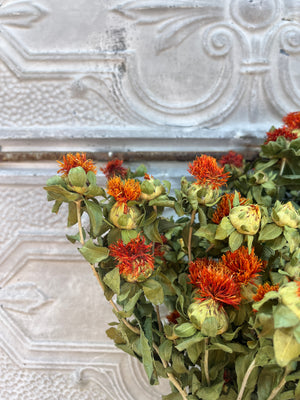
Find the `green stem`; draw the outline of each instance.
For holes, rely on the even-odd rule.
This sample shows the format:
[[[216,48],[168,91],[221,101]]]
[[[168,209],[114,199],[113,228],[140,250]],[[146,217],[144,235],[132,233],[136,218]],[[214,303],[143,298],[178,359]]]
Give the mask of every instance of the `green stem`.
[[[205,344],[204,361],[204,368],[206,380],[208,386],[210,386],[209,368],[208,360],[209,354],[208,346],[209,342],[209,338],[206,338],[205,340]]]
[[[242,400],[243,395],[247,384],[247,382],[249,378],[251,373],[255,367],[255,358],[249,366],[247,370],[243,380],[242,383],[240,391],[238,395],[237,400]]]
[[[268,398],[266,399],[269,400],[273,400],[276,396],[281,390],[284,386],[286,382],[286,377],[288,374],[289,372],[287,367],[284,374],[284,375],[282,379],[278,385],[278,386],[275,387]]]
[[[81,200],[76,202],[77,216],[78,226],[81,244],[84,245],[84,240],[81,219]],[[168,378],[170,381],[176,388],[181,395],[183,400],[187,400],[187,396],[185,391],[183,390],[181,386],[172,373],[167,373]],[[140,335],[140,329],[132,325],[124,317],[120,320],[133,332]],[[99,284],[104,292],[104,285],[99,276],[94,265],[90,264],[94,274]],[[118,314],[119,310],[113,300],[109,300],[110,304]],[[153,348],[160,357],[158,346],[153,342]],[[160,356],[164,368],[168,368],[168,364]],[[158,315],[159,325],[161,323],[159,316],[159,310]]]
[[[191,216],[190,226],[189,230],[188,239],[188,256],[189,264],[192,260],[192,255],[191,246],[192,238],[193,224],[195,219],[196,211],[198,210],[193,210]]]

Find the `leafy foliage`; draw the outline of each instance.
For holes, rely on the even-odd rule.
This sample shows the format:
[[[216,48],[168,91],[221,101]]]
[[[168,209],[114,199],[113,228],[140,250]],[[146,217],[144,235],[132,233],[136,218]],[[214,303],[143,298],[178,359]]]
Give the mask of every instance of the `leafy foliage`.
[[[63,202],[68,204],[67,226],[78,225],[78,234],[66,236],[71,242],[80,244],[79,251],[92,266],[106,297],[113,305],[118,322],[112,323],[107,333],[116,346],[142,362],[151,385],[156,384],[160,376],[171,381],[171,394],[162,397],[166,400],[251,400],[294,399],[300,397],[300,233],[299,199],[300,195],[300,138],[288,140],[292,135],[274,137],[270,134],[256,160],[252,162],[243,161],[233,152],[222,160],[223,168],[216,167],[216,160],[203,155],[198,169],[199,159],[189,166],[198,181],[182,177],[181,188],[171,191],[170,183],[150,177],[142,164],[136,171],[122,168],[122,180],[131,180],[129,200],[108,195],[103,188],[98,187],[94,171],[86,171],[74,164],[67,174],[50,178],[45,188],[49,201],[54,201],[53,212],[58,213]],[[219,206],[223,193],[219,187],[227,180],[227,185],[222,188],[232,195]],[[89,223],[84,229],[80,223],[83,212],[87,215]],[[114,176],[112,168],[123,164],[115,162],[110,165],[110,176]],[[164,209],[172,209],[172,217],[164,217]],[[163,303],[169,315],[162,315],[160,307]],[[121,240],[126,253],[117,249]],[[143,252],[140,243],[151,252]],[[127,267],[120,272],[121,263]],[[225,160],[232,160],[233,164],[226,164]],[[231,303],[224,294],[234,299]],[[206,176],[200,175],[204,167]],[[112,257],[112,247],[117,258]],[[224,278],[229,286],[224,288]],[[134,192],[141,193],[137,199]]]

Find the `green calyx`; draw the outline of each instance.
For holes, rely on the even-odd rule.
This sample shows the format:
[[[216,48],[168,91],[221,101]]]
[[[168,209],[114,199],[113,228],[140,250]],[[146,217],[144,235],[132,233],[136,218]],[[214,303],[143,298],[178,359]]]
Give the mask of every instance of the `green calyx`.
[[[260,227],[261,217],[261,212],[259,206],[255,205],[241,205],[243,206],[238,206],[231,209],[229,216],[230,221],[234,228],[241,234],[254,235],[257,233]]]
[[[137,226],[138,220],[141,214],[140,210],[135,206],[128,206],[127,204],[121,203],[123,204],[115,203],[111,210],[110,209],[109,218],[110,220],[117,228],[127,230],[132,230],[137,228]]]
[[[271,216],[273,221],[279,226],[288,226],[292,228],[298,228],[300,225],[300,217],[299,212],[295,209],[293,205],[290,201],[285,204],[281,204],[278,200],[275,204],[274,208],[272,210],[272,214]]]

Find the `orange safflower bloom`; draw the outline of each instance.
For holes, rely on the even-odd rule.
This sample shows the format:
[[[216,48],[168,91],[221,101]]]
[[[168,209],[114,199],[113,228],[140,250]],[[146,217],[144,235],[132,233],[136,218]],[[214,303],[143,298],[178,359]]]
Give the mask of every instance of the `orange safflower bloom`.
[[[176,324],[178,323],[178,319],[180,316],[179,312],[176,310],[174,310],[174,311],[166,316],[167,319],[169,323]]]
[[[221,222],[222,218],[228,216],[232,207],[233,207],[233,202],[235,194],[233,193],[225,193],[221,198],[214,213],[212,217],[212,222],[216,223],[214,224],[218,224]],[[238,193],[239,197],[240,205],[244,205],[247,201],[247,199],[243,197],[242,197],[240,193]]]
[[[123,160],[115,159],[110,161],[109,161],[104,168],[100,168],[100,169],[106,177],[108,179],[109,179],[115,176],[120,176],[121,178],[125,178],[127,174],[128,169],[123,167],[122,164],[123,164]]]
[[[136,200],[140,197],[141,192],[140,183],[132,179],[128,179],[123,182],[119,176],[115,176],[108,181],[108,191],[107,189],[108,194],[114,197],[116,201],[120,204],[125,203]]]
[[[282,128],[275,129],[274,131],[267,132],[267,138],[264,144],[268,144],[271,141],[276,141],[278,137],[284,137],[287,141],[291,141],[297,139],[297,137],[298,137],[296,133],[291,132],[290,128],[286,127],[282,127]]]
[[[198,258],[193,261],[192,260],[189,264],[189,275],[190,283],[195,286],[196,286],[198,281],[201,280],[201,272],[203,268],[206,268],[210,266],[212,267],[216,267],[217,266],[217,262],[215,260],[207,258],[203,257],[205,258]]]
[[[291,130],[298,129],[300,129],[300,111],[296,112],[294,112],[287,114],[284,118],[283,116],[283,121],[287,127]]]
[[[257,289],[257,293],[253,296],[253,300],[256,302],[258,302],[264,298],[265,294],[271,291],[278,291],[279,289],[279,284],[277,284],[273,286],[269,285],[270,284],[266,282],[264,285],[259,285]]]
[[[252,248],[250,255],[246,247],[241,247],[233,252],[227,251],[221,258],[220,262],[223,267],[229,270],[232,274],[236,282],[240,285],[246,285],[253,282],[253,280],[257,278],[259,274],[266,266],[266,262],[259,259],[254,253],[254,249]]]
[[[154,257],[152,254],[152,244],[145,244],[145,237],[136,236],[136,238],[131,240],[125,245],[121,239],[115,244],[109,245],[110,255],[115,258],[118,262],[117,266],[119,269],[120,274],[126,277],[127,276],[138,278],[139,275],[150,269],[154,271]]]
[[[224,172],[224,167],[219,167],[215,158],[205,155],[200,156],[202,157],[197,157],[193,162],[189,164],[188,172],[192,175],[197,179],[197,184],[202,185],[207,185],[212,187],[212,189],[216,189],[224,185],[227,181],[230,175],[230,172]]]
[[[235,166],[239,168],[243,166],[243,155],[237,153],[231,150],[227,154],[223,155],[219,161],[219,163],[222,167],[223,166],[226,164]]]
[[[92,160],[88,159],[86,159],[86,153],[76,153],[76,155],[74,155],[70,153],[69,153],[65,156],[63,156],[63,162],[57,160],[58,165],[59,163],[60,169],[56,172],[58,173],[62,173],[63,176],[67,176],[69,172],[72,168],[79,167],[79,166],[83,168],[84,169],[86,173],[89,171],[95,172],[93,173],[97,174],[97,169]]]
[[[192,273],[196,271],[190,270],[190,279],[194,281],[194,285],[196,288],[196,299],[200,302],[211,299],[218,303],[220,306],[225,304],[237,307],[241,301],[240,287],[231,274],[225,269],[220,269],[217,264],[213,262],[207,265],[206,262],[200,262],[201,266],[197,271],[197,275],[196,279]]]

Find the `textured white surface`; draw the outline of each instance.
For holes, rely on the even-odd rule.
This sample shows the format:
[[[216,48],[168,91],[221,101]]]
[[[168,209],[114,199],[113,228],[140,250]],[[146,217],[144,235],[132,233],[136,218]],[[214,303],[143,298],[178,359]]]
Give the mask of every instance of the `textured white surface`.
[[[0,6],[0,151],[72,151],[77,150],[97,152],[130,151],[195,151],[243,150],[255,147],[272,124],[280,125],[283,114],[300,109],[300,5],[298,0],[72,0],[2,0]],[[105,322],[113,321],[113,316],[98,287],[90,270],[64,236],[66,232],[65,223],[60,216],[51,215],[42,186],[55,171],[54,163],[4,163],[0,168],[0,400],[118,400],[159,399],[159,392],[168,393],[165,387],[150,389],[138,364],[116,349],[105,335]],[[186,163],[151,163],[150,174],[176,182],[186,172]]]

